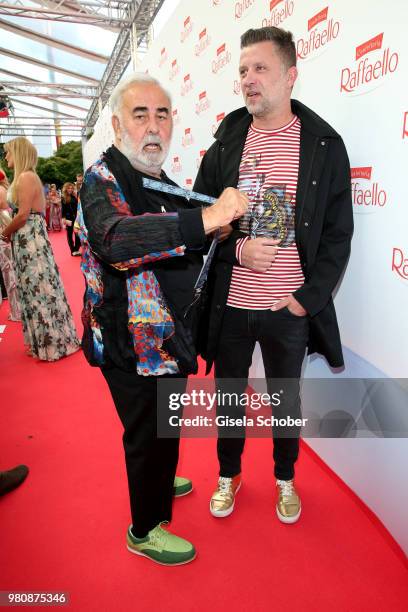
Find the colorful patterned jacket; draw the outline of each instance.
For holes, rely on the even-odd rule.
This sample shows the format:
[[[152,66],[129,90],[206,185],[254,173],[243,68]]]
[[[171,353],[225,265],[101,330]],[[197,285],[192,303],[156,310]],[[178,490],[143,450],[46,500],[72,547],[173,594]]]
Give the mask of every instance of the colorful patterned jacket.
[[[190,331],[183,318],[183,313],[192,299],[194,284],[202,264],[201,250],[206,242],[200,208],[192,208],[186,198],[144,189],[142,183],[143,175],[132,168],[138,207],[145,214],[133,215],[120,185],[109,169],[103,155],[85,174],[78,209],[80,236],[83,247],[81,267],[85,277],[86,287],[82,317],[84,326],[83,347],[86,356],[91,365],[107,367],[114,366],[146,376],[195,372],[197,368],[196,357]],[[161,181],[174,185],[163,172]]]

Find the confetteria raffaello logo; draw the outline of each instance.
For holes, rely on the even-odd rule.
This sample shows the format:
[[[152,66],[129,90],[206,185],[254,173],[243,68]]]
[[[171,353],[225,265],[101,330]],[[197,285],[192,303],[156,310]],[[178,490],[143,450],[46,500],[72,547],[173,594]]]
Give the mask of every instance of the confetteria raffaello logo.
[[[191,146],[194,142],[194,140],[191,132],[191,128],[185,128],[184,132],[184,136],[182,138],[182,145],[183,147],[187,147]]]
[[[231,63],[231,53],[226,49],[226,45],[224,42],[217,50],[216,55],[216,59],[212,61],[212,73],[216,74],[223,70],[227,64]]]
[[[159,62],[159,67],[162,67],[165,62],[167,61],[168,57],[168,52],[167,54],[166,48],[162,48],[161,50]]]
[[[182,96],[186,96],[193,88],[193,85],[190,74],[188,74],[184,76],[183,83],[181,88],[181,92],[180,92]]]
[[[208,99],[206,91],[204,91],[199,94],[198,104],[197,102],[195,112],[198,116],[199,115],[209,109],[210,105],[210,100]]]
[[[405,280],[408,280],[408,258],[401,248],[393,248],[392,257],[392,271],[396,273],[400,277]]]
[[[177,156],[176,155],[173,159],[171,169],[173,173],[180,173],[182,170],[182,166],[180,160],[181,159]]]
[[[239,20],[248,16],[252,11],[256,3],[255,0],[237,0],[235,3],[234,8],[235,20]]]
[[[362,93],[368,93],[378,86],[380,80],[396,71],[399,63],[399,56],[398,52],[392,52],[389,46],[383,49],[383,41],[384,33],[380,33],[373,38],[356,47],[355,54],[355,64],[342,69],[340,79],[340,92],[361,94]]]
[[[313,58],[327,50],[327,45],[338,37],[340,26],[340,22],[328,16],[329,7],[326,7],[318,13],[308,20],[308,32],[305,38],[299,38],[296,46],[298,58],[305,60]]]
[[[198,56],[202,55],[204,52],[209,46],[211,42],[211,39],[207,33],[207,29],[205,27],[199,34],[199,38],[198,42],[195,46],[195,55]]]
[[[239,80],[235,79],[233,83],[233,93],[236,95],[241,95],[242,93],[241,83]]]
[[[183,29],[180,35],[180,39],[183,44],[192,31],[193,30],[193,26],[190,15],[184,20]]]
[[[172,112],[173,125],[175,126],[179,124],[180,122],[180,115],[178,111],[178,109],[173,109]]]
[[[281,27],[281,24],[289,17],[291,17],[294,11],[295,4],[295,0],[268,0],[269,8],[269,17],[265,17],[262,21],[262,27]]]
[[[206,152],[206,149],[204,149],[199,151],[199,156],[196,160],[197,170],[200,167],[201,163],[202,160]]]
[[[403,122],[402,139],[408,137],[408,111],[405,111],[404,113]]]
[[[224,112],[217,114],[215,119],[216,123],[212,125],[212,132],[214,136],[216,132],[221,123],[225,116],[225,112]]]
[[[387,194],[385,190],[381,188],[378,182],[372,182],[373,167],[353,167],[351,170],[351,185],[353,206],[356,213],[371,213],[385,206],[387,202]]]
[[[180,68],[178,64],[177,59],[174,59],[171,64],[171,66],[169,74],[169,78],[171,81],[175,79],[175,77],[179,74],[180,70]]]

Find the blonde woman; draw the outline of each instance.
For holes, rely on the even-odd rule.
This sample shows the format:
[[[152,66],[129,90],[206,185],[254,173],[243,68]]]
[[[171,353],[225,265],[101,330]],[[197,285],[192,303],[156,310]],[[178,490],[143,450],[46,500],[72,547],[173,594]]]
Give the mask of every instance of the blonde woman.
[[[12,321],[20,321],[20,309],[17,294],[15,273],[13,267],[11,246],[9,242],[0,239],[0,268],[3,278],[4,284],[6,288],[10,309],[8,318]],[[7,201],[8,180],[4,172],[0,168],[0,234],[4,227],[11,222],[11,218]]]
[[[78,350],[79,344],[70,308],[67,301],[48,237],[43,215],[45,204],[42,184],[35,170],[37,162],[37,150],[25,137],[17,137],[4,145],[8,167],[14,170],[14,178],[8,192],[8,199],[13,211],[13,221],[3,229],[1,239],[12,240],[18,294],[21,308],[21,317],[23,325],[24,339],[30,355],[45,361],[55,361]]]

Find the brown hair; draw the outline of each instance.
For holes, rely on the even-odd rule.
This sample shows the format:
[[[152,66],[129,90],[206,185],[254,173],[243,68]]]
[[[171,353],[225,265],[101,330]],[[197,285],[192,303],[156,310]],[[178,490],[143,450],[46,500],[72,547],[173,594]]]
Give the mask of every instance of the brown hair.
[[[241,49],[262,42],[268,41],[274,43],[274,44],[284,63],[287,69],[293,66],[296,66],[296,49],[292,33],[283,29],[271,26],[272,27],[264,27],[256,29],[248,29],[241,37]]]
[[[75,186],[74,184],[70,182],[65,182],[62,188],[62,195],[65,200],[67,196],[67,190],[70,186],[73,188],[73,192],[75,190]],[[75,194],[70,194],[73,195]]]

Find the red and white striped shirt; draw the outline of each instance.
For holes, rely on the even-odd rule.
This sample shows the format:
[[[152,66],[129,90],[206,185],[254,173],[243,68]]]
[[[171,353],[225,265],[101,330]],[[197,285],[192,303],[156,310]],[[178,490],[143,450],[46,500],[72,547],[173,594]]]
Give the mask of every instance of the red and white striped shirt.
[[[227,304],[232,307],[259,310],[269,309],[274,303],[297,290],[305,282],[294,237],[294,216],[299,164],[300,138],[300,120],[296,116],[285,126],[276,130],[261,130],[250,126],[244,148],[239,171],[238,189],[246,193],[250,201],[247,213],[240,220],[240,230],[249,235],[237,241],[236,250],[237,260],[241,263],[242,248],[248,239],[263,235],[282,238],[275,261],[267,272],[257,272],[242,266],[234,265]]]

